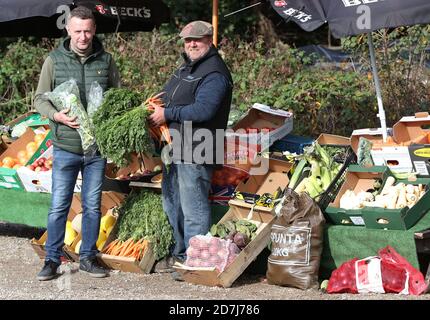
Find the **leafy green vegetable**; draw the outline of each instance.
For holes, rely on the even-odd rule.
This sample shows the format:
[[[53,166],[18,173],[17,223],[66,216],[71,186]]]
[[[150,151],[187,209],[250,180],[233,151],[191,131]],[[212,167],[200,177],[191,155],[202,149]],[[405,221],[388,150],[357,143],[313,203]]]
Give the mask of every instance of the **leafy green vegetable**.
[[[121,115],[125,112],[129,111],[138,106],[144,101],[144,96],[140,93],[129,89],[121,88],[113,88],[105,92],[104,97],[103,103],[97,110],[94,114],[93,119],[94,123],[101,123],[114,117]]]
[[[58,111],[69,108],[68,116],[72,117],[76,116],[79,127],[77,130],[81,138],[83,151],[87,154],[96,151],[96,139],[94,135],[94,130],[92,122],[80,100],[79,89],[75,80],[72,79],[65,82],[56,87],[52,92],[45,93],[45,98],[49,99]]]
[[[119,215],[118,222],[118,239],[125,241],[131,237],[136,240],[143,238],[147,239],[152,245],[153,250],[157,260],[163,258],[169,253],[169,249],[173,241],[173,232],[166,215],[163,210],[161,196],[153,192],[146,190],[134,190],[126,199],[118,211]]]
[[[93,121],[95,128],[95,134],[98,146],[102,155],[111,160],[119,166],[124,167],[130,163],[130,153],[137,152],[137,153],[144,152],[153,153],[154,147],[148,128],[147,119],[149,112],[141,105],[144,99],[140,93],[120,88],[113,88],[106,92],[103,104],[97,110],[94,115]]]

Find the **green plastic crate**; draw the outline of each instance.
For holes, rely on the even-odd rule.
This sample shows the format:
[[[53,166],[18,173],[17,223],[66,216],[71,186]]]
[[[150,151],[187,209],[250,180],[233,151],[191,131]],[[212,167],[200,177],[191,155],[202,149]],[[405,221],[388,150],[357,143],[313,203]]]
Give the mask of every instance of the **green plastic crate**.
[[[354,209],[350,210],[336,207],[332,204],[343,195],[347,189],[353,189],[357,186],[358,180],[365,181],[364,183],[370,188],[377,179],[383,179],[387,168],[386,166],[376,166],[368,168],[357,165],[350,165],[347,170],[345,179],[336,197],[333,202],[329,204],[325,210],[326,215],[332,223],[337,225],[358,226],[365,226],[366,224],[363,215],[363,209]]]
[[[401,183],[417,185],[421,184],[425,185],[425,194],[420,198],[416,204],[411,207],[405,207],[401,209],[392,209],[369,207],[362,208],[364,221],[367,228],[376,229],[399,230],[407,230],[414,226],[420,219],[430,211],[430,178],[419,178],[415,181],[412,181],[396,179],[395,184]],[[386,178],[390,175],[386,174],[384,178],[384,185]]]

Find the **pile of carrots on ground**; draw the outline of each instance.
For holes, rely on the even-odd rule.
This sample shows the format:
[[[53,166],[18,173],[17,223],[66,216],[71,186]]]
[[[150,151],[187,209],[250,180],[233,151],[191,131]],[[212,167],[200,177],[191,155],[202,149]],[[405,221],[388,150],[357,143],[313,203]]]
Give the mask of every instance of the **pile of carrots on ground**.
[[[134,258],[140,261],[149,245],[148,240],[144,239],[137,240],[137,241],[132,238],[124,241],[117,239],[111,242],[107,247],[102,250],[102,253],[117,256],[127,257]]]
[[[169,144],[171,143],[171,139],[168,127],[166,124],[164,124],[158,127],[154,127],[150,125],[149,128],[151,135],[155,138],[161,143],[162,139],[163,136],[165,141]],[[150,111],[154,111],[156,106],[157,107],[162,107],[165,105],[160,97],[164,92],[163,92],[153,96],[149,97],[144,103],[144,106]]]

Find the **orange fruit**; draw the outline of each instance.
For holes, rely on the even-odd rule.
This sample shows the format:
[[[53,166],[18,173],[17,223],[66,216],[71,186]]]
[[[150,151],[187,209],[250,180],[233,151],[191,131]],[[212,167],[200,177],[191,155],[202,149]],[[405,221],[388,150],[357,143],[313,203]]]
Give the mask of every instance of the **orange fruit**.
[[[16,170],[17,169],[21,167],[22,167],[22,165],[18,163],[14,165],[13,168],[14,169]]]
[[[21,150],[17,153],[17,157],[18,159],[21,158],[26,158],[27,156],[27,151],[23,150]]]
[[[29,142],[26,146],[27,155],[30,156],[31,156],[37,151],[38,147],[39,146],[35,143],[37,142],[31,141],[33,142]]]
[[[15,164],[15,160],[11,157],[5,157],[3,160],[3,167],[5,167],[12,168]]]
[[[28,158],[26,157],[20,157],[19,156],[18,161],[21,165],[25,165],[28,161]]]
[[[34,138],[34,143],[35,141],[37,145],[40,145],[43,141],[45,138],[45,134],[41,133],[37,134],[36,134]]]

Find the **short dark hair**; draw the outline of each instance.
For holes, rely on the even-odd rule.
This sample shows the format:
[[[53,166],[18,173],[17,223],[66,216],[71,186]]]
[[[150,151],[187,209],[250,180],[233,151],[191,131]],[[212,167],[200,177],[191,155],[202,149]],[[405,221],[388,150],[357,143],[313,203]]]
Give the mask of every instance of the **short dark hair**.
[[[92,10],[86,7],[82,6],[78,6],[71,11],[69,15],[69,19],[73,18],[74,17],[85,20],[87,19],[91,19],[95,24],[95,18],[92,12]]]

